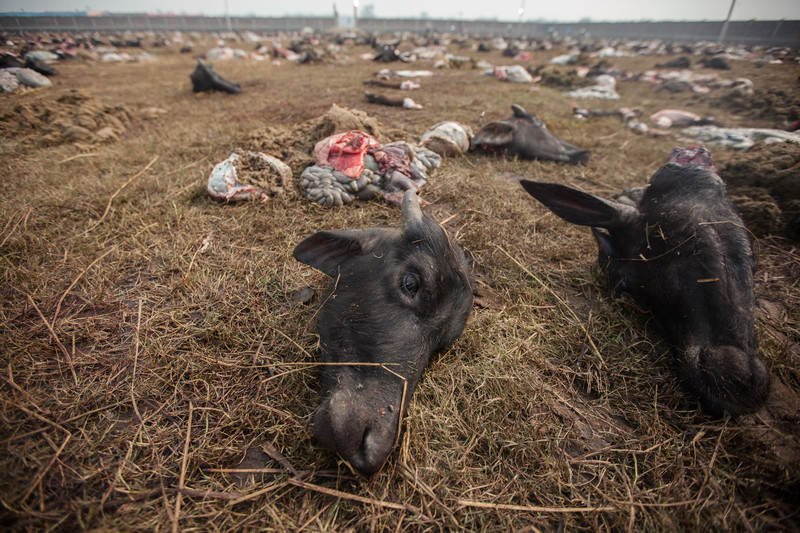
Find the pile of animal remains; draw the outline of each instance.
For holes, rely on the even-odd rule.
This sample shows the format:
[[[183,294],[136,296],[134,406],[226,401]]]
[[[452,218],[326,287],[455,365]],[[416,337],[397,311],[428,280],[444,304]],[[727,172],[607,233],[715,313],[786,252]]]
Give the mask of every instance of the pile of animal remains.
[[[364,200],[380,196],[390,203],[400,204],[405,190],[418,191],[427,181],[427,171],[440,167],[441,159],[438,154],[424,147],[400,141],[382,145],[372,136],[362,131],[354,130],[330,136],[318,142],[313,150],[318,163],[307,168],[301,175],[300,186],[306,198],[324,205],[341,205],[350,203],[356,198]]]
[[[341,206],[359,200],[382,198],[390,203],[399,205],[406,190],[418,192],[427,182],[429,173],[441,165],[441,157],[463,154],[469,151],[480,153],[503,154],[529,159],[551,160],[571,164],[586,164],[590,156],[589,150],[572,145],[549,131],[545,123],[514,103],[512,117],[488,123],[474,135],[470,127],[455,121],[444,121],[431,126],[423,135],[418,145],[400,140],[382,144],[377,137],[379,128],[374,119],[367,120],[362,112],[342,109],[334,105],[322,118],[297,126],[295,131],[270,129],[262,134],[251,135],[261,151],[239,151],[214,167],[208,181],[207,190],[212,197],[227,201],[255,198],[265,201],[284,192],[294,172],[300,173],[299,188],[305,198],[326,206]],[[287,164],[281,159],[266,153],[278,151],[293,160]],[[332,127],[334,132],[319,140],[314,135]],[[313,152],[314,162],[308,166],[306,153]],[[312,151],[308,146],[308,138],[316,140]]]

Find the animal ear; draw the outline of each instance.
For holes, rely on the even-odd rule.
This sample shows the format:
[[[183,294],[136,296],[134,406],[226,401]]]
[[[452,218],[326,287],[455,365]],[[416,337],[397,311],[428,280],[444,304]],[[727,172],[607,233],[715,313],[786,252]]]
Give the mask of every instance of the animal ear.
[[[631,224],[639,217],[639,211],[634,207],[601,198],[560,184],[537,182],[521,180],[521,184],[526,191],[560,217],[567,221],[578,225],[616,229]]]
[[[339,266],[345,261],[351,257],[371,251],[377,241],[375,233],[365,230],[342,230],[338,231],[321,231],[314,234],[304,240],[295,247],[293,255],[296,260],[313,267],[332,277],[336,277],[339,272]]]

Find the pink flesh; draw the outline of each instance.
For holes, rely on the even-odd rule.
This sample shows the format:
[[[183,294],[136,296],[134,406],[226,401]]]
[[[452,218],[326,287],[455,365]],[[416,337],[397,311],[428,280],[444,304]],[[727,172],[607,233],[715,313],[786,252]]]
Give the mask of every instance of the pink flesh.
[[[379,145],[376,139],[370,135],[357,130],[353,130],[341,134],[337,134],[326,138],[317,143],[314,150],[320,165],[332,166],[337,170],[352,178],[358,178],[364,170],[364,158],[370,149],[375,148]]]
[[[684,166],[696,166],[708,169],[716,173],[716,168],[711,157],[710,152],[704,147],[699,145],[695,145],[684,148],[678,147],[673,149],[668,161],[668,163],[675,163]]]

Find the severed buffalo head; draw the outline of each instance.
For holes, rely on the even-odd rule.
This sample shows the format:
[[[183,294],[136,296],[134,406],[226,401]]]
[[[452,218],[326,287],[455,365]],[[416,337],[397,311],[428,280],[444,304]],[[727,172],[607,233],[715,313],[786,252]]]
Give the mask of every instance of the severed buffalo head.
[[[574,164],[586,164],[590,157],[590,150],[579,148],[567,142],[550,132],[544,122],[528,112],[518,104],[512,104],[513,115],[503,120],[489,123],[479,130],[472,139],[470,150],[494,153],[505,153],[518,156],[524,159],[534,159],[549,160]]]
[[[611,201],[559,184],[522,181],[524,189],[560,217],[572,223],[591,227],[599,247],[599,262],[607,271],[611,286],[628,293],[641,305],[651,309],[660,327],[682,366],[685,383],[712,415],[739,414],[754,411],[765,401],[769,386],[769,375],[758,351],[754,323],[754,305],[753,258],[747,232],[740,218],[727,198],[724,183],[713,171],[710,155],[702,146],[688,149],[674,149],[670,162],[654,173],[637,206]]]
[[[422,213],[416,192],[406,191],[403,201],[403,228],[376,228],[359,230],[321,231],[302,241],[294,250],[294,258],[325,273],[333,279],[332,291],[321,308],[317,323],[324,362],[337,364],[322,366],[323,399],[314,416],[314,434],[322,445],[337,452],[359,472],[368,475],[379,470],[397,442],[404,410],[431,356],[453,343],[462,331],[472,306],[471,281],[463,253],[436,222]]]

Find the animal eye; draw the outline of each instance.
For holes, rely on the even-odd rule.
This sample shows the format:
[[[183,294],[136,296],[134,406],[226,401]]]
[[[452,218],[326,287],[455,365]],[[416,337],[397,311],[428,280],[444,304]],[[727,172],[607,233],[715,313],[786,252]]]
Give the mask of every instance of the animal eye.
[[[419,289],[419,279],[417,275],[410,273],[406,273],[403,277],[401,281],[401,286],[402,290],[410,296],[414,296]]]

